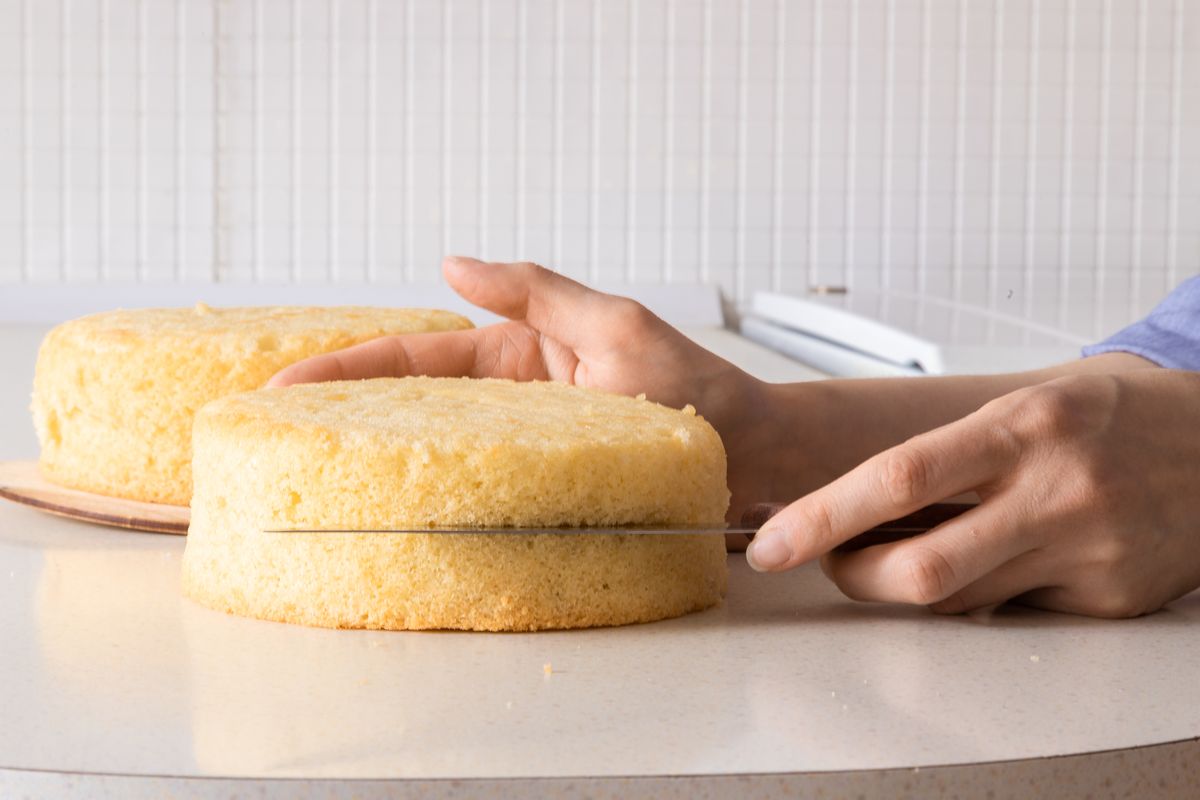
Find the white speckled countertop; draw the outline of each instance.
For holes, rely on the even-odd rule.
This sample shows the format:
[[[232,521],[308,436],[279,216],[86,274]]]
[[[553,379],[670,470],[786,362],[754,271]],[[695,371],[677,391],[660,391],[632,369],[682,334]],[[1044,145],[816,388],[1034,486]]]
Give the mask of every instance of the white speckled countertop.
[[[856,604],[842,598],[814,568],[776,576],[756,576],[732,555],[730,597],[720,608],[676,620],[615,629],[535,634],[401,633],[320,630],[228,617],[181,600],[177,585],[182,537],[120,532],[54,518],[9,503],[0,505],[0,795],[145,796],[381,796],[475,794],[586,796],[734,794],[763,796],[805,790],[839,794],[1021,796],[1068,786],[1100,796],[1120,792],[1184,797],[1200,767],[1200,593],[1188,596],[1148,619],[1112,622],[1016,609],[969,617],[936,617],[921,609]],[[34,330],[6,328],[0,361],[0,458],[31,457],[25,396]],[[696,336],[753,370],[778,378],[801,377],[803,372],[715,331]]]

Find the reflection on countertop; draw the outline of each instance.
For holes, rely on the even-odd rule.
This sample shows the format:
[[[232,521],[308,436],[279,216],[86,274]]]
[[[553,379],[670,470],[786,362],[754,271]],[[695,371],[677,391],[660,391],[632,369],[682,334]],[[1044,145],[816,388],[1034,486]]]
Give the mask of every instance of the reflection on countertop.
[[[0,763],[24,768],[211,776],[408,778],[718,774],[842,770],[974,762],[1083,752],[1188,738],[1200,731],[1200,689],[1189,667],[1200,660],[1200,593],[1143,620],[1110,622],[1015,608],[967,617],[937,617],[922,609],[853,603],[841,597],[816,569],[760,577],[732,555],[730,598],[717,609],[666,622],[612,629],[528,634],[420,633],[322,630],[231,617],[190,604],[178,595],[179,537],[121,532],[52,518],[8,503],[0,506],[0,633],[7,648],[2,664],[7,724],[0,727]]]

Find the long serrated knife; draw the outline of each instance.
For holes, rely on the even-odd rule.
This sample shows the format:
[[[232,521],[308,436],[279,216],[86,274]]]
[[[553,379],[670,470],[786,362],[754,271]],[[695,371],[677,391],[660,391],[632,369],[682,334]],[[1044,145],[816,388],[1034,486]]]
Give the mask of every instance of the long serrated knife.
[[[277,534],[392,534],[515,535],[550,534],[585,535],[676,535],[721,534],[753,536],[763,524],[788,505],[783,503],[761,503],[750,506],[742,516],[740,526],[600,527],[491,527],[449,526],[351,529],[347,528],[286,528],[268,529],[264,533]],[[974,507],[968,503],[937,503],[898,519],[886,522],[844,543],[839,549],[850,550],[897,541],[924,533]]]

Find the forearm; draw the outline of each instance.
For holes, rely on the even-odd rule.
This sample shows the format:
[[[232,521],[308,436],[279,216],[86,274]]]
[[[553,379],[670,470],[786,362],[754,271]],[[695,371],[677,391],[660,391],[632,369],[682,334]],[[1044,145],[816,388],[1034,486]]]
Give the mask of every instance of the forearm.
[[[774,437],[768,465],[772,497],[783,500],[798,497],[833,480],[871,456],[915,436],[967,416],[994,399],[1024,387],[1039,384],[1062,376],[1090,373],[1111,373],[1155,367],[1154,363],[1126,353],[1110,353],[1039,370],[998,375],[836,380],[769,386],[766,391]]]

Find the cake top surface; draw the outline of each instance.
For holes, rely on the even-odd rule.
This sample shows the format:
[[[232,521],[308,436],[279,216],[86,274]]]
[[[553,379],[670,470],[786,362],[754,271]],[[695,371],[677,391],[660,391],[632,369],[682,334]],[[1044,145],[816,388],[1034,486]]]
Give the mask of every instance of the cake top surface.
[[[471,326],[463,316],[442,310],[352,306],[296,306],[210,307],[202,302],[190,308],[153,308],[106,311],[72,320],[58,327],[87,335],[124,337],[137,336],[221,336],[269,333],[284,336],[291,334],[309,334],[325,330],[352,334],[380,329],[397,330],[457,329]]]
[[[485,448],[491,446],[568,447],[582,443],[608,445],[669,439],[686,443],[696,436],[716,439],[716,432],[689,406],[679,411],[649,401],[555,382],[517,382],[499,379],[407,377],[305,384],[231,395],[211,402],[201,410],[199,419],[235,427],[247,433],[289,430],[332,438],[339,444],[363,443],[440,451],[462,451],[464,446]]]

